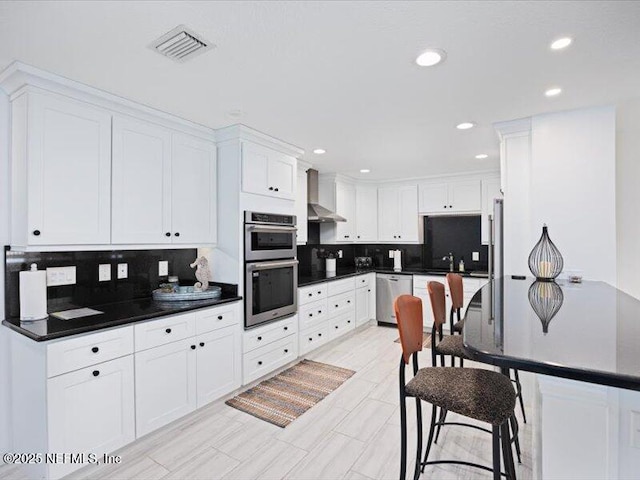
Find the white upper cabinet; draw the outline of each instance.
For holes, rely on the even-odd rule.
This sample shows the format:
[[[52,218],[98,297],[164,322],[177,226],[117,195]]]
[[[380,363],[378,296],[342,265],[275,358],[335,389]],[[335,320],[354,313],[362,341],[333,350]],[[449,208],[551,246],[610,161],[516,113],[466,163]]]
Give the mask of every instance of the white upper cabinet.
[[[113,197],[112,242],[118,244],[153,243],[172,243],[171,214],[171,131],[154,124],[128,117],[118,117],[113,119],[113,139],[112,184]]]
[[[105,244],[110,242],[111,132],[111,113],[81,102],[51,94],[25,93],[14,100],[12,106],[12,175],[13,181],[12,204],[12,245]]]
[[[250,193],[294,200],[297,192],[297,162],[296,158],[282,153],[267,147],[249,142],[242,141],[242,190],[246,193]]]
[[[113,123],[113,185],[112,244],[212,244],[216,242],[216,144],[189,135],[179,134],[158,125],[133,118],[116,116]]]
[[[411,243],[420,241],[420,219],[418,213],[418,188],[414,184],[409,186],[391,187],[382,187],[378,189],[378,225],[379,239],[381,242],[400,243]]]
[[[297,189],[297,193],[295,202],[295,212],[297,224],[297,232],[296,234],[297,244],[306,244],[308,239],[308,198],[307,177],[306,168],[298,168]]]
[[[336,182],[335,187],[335,199],[336,213],[346,219],[346,222],[336,222],[336,241],[352,242],[355,240],[356,220],[356,191],[354,185],[340,182]]]
[[[435,213],[475,213],[481,211],[481,185],[480,180],[471,180],[467,181],[453,181],[445,183],[429,183],[420,185],[420,213],[432,214]]]
[[[502,198],[502,194],[500,188],[500,178],[496,178],[492,179],[487,179],[482,181],[482,206],[481,229],[481,240],[482,244],[488,244],[490,239],[490,226],[488,216],[493,214],[493,209],[494,199]]]
[[[217,242],[216,181],[216,145],[211,142],[191,136],[182,134],[173,134],[172,139],[171,186],[171,221],[173,238],[172,243],[193,244],[213,244]]]
[[[355,203],[356,235],[355,240],[358,242],[374,242],[378,240],[378,199],[377,188],[372,186],[365,186],[357,185],[355,193]]]

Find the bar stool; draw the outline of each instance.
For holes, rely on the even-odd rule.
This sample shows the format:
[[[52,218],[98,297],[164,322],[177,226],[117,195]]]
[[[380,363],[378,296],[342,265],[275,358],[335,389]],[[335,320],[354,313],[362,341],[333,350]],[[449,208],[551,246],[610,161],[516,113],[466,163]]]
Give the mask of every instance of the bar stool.
[[[515,408],[515,393],[510,381],[503,375],[489,370],[470,368],[441,367],[419,368],[418,361],[418,352],[422,350],[423,321],[421,299],[410,295],[401,295],[393,302],[401,341],[402,351],[399,368],[400,411],[401,419],[401,457],[400,480],[406,479],[407,437],[406,398],[411,397],[416,399],[417,438],[416,461],[413,479],[417,480],[426,465],[443,464],[458,464],[492,471],[494,480],[498,480],[504,474],[508,480],[516,480],[515,470],[510,443],[509,420]],[[435,427],[440,423],[436,421],[438,414],[438,408],[491,424],[491,430],[475,425],[460,423],[492,434],[493,467],[459,460],[445,460],[427,461],[433,441]],[[421,400],[432,404],[431,421],[425,456],[422,462],[422,423]],[[414,377],[406,384],[405,368],[411,357]],[[501,455],[504,462],[505,473],[501,473]]]
[[[450,320],[450,331],[452,336],[455,333],[462,334],[464,327],[464,318],[461,318],[461,310],[464,304],[463,276],[453,273],[447,273],[446,278],[451,298],[451,309],[449,314]],[[512,381],[516,387],[516,395],[519,401],[524,423],[526,423],[526,417],[522,393],[522,387],[519,378],[518,370],[514,370],[514,378]],[[463,366],[464,359],[460,358],[460,366]],[[452,366],[454,366],[454,361],[452,357]],[[454,315],[457,320],[454,324]]]

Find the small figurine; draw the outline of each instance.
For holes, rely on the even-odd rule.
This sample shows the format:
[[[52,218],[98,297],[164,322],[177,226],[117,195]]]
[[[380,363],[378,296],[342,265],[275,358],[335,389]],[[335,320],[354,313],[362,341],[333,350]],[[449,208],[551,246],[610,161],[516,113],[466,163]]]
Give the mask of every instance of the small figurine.
[[[209,286],[209,282],[211,278],[211,274],[207,258],[203,256],[199,256],[194,262],[190,264],[191,268],[196,268],[195,276],[198,281],[194,285],[194,289],[202,291],[206,291]]]

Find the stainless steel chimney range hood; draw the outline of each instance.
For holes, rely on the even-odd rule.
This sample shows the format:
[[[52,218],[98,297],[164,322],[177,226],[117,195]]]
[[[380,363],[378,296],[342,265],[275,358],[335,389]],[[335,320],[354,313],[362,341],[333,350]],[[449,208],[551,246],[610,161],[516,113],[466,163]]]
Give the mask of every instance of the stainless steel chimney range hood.
[[[320,205],[318,200],[319,196],[319,192],[318,171],[314,169],[309,169],[307,172],[308,190],[308,221],[316,223],[341,222],[346,222],[345,218]]]

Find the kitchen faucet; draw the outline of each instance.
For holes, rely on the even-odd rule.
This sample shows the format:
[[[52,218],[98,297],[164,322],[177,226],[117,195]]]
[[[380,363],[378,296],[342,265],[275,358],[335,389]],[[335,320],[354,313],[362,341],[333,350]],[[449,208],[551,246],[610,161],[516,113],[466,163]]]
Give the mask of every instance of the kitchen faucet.
[[[443,257],[442,260],[448,260],[449,262],[449,271],[452,272],[454,271],[454,256],[452,252],[449,252],[449,254]]]

